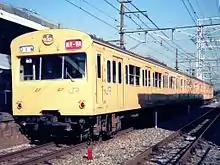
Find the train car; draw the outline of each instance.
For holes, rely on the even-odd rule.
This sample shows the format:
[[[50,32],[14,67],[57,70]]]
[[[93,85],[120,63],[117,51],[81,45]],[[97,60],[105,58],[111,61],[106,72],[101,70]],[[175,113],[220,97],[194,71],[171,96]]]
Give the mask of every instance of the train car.
[[[148,107],[173,103],[190,100],[205,100],[213,98],[213,87],[209,84],[168,67],[164,64],[152,59],[140,56],[129,51],[125,50],[101,40],[81,31],[68,29],[48,29],[24,34],[14,39],[11,44],[11,49],[13,100],[13,114],[19,123],[29,130],[34,131],[46,130],[52,134],[57,130],[74,134],[80,134],[80,138],[90,136],[97,137],[101,135],[110,135],[120,130],[125,121],[124,114],[132,114],[133,111],[138,109],[147,111]]]

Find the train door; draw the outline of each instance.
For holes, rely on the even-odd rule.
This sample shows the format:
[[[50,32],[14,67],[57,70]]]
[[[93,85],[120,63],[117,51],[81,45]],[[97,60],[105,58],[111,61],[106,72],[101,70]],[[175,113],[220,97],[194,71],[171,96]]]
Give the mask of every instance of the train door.
[[[96,104],[101,105],[102,105],[103,101],[103,74],[104,76],[102,67],[103,66],[102,64],[103,62],[102,57],[100,53],[98,53],[96,57]]]
[[[124,88],[123,77],[122,72],[123,68],[122,66],[123,62],[121,58],[113,56],[112,67],[112,85],[112,94],[111,96],[113,100],[112,103],[112,107],[114,107],[114,109],[119,109],[123,108],[124,104]]]

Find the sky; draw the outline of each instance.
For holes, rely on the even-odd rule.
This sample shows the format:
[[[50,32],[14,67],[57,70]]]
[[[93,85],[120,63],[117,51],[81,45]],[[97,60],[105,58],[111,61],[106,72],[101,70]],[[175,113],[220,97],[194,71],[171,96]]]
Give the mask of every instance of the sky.
[[[119,11],[120,5],[117,0],[69,0],[69,2],[65,0],[0,0],[1,3],[5,3],[16,7],[29,9],[35,11],[42,17],[57,23],[60,23],[62,27],[77,29],[92,34],[94,34],[98,37],[107,40],[112,40],[119,39],[119,35],[118,33],[120,18]],[[133,0],[132,3],[141,10],[145,10],[149,18],[159,27],[170,27],[190,25],[195,25],[183,3],[184,2],[190,10],[190,2],[198,17],[199,18],[219,16],[218,4],[218,0]],[[183,30],[174,33],[172,41],[171,39],[171,31],[164,32],[168,37],[166,37],[159,31],[148,34],[142,33],[130,34],[135,40],[130,38],[126,34],[125,38],[126,48],[131,50],[144,56],[150,56],[173,67],[175,63],[175,56],[176,48],[178,48],[180,58],[184,58],[186,53],[196,53],[196,46],[190,39],[189,35],[191,34],[195,35],[195,29],[187,30]],[[139,24],[143,29],[146,28],[145,24],[151,28],[155,28],[149,20],[141,14],[137,15],[144,23],[141,22],[133,15],[126,14],[125,21],[125,31],[136,30],[140,28],[128,18],[129,16]],[[131,4],[127,3],[126,2],[125,7],[132,11],[137,11]],[[96,17],[106,22],[105,23],[96,19],[84,11],[91,13]],[[71,2],[86,10],[83,11],[72,4],[68,3]],[[139,42],[144,42],[146,43],[139,44]],[[153,40],[151,36],[155,37]],[[110,4],[106,3],[110,1]]]

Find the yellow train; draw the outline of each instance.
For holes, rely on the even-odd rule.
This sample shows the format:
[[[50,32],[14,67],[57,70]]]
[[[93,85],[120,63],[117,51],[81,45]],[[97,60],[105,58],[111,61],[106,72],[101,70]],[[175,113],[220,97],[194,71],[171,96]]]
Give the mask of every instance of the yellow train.
[[[166,65],[152,59],[143,57],[105,42],[83,32],[69,29],[50,29],[48,30],[36,31],[19,36],[12,41],[11,46],[12,79],[13,97],[13,114],[22,125],[32,131],[37,131],[49,128],[50,132],[60,130],[65,132],[80,133],[81,137],[91,135],[98,136],[102,134],[110,134],[122,128],[122,117],[131,115],[134,109],[144,109],[146,112],[149,107],[193,100],[207,100],[213,98],[213,87],[209,84],[168,67]]]

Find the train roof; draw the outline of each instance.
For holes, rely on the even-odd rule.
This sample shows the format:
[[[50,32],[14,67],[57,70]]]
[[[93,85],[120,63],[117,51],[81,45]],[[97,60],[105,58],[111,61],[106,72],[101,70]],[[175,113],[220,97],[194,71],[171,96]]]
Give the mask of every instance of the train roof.
[[[122,48],[120,47],[103,40],[103,39],[98,38],[94,35],[90,35],[91,38],[96,42],[103,45],[107,46],[112,47],[112,48],[125,53],[137,58],[141,59],[146,61],[160,66],[169,70],[177,73],[191,78],[207,84],[209,85],[213,85],[200,79],[195,77],[174,69],[159,61],[155,59],[149,57],[145,57],[130,51]]]
[[[10,56],[9,55],[0,53],[0,69],[9,70],[11,68],[10,65]]]

